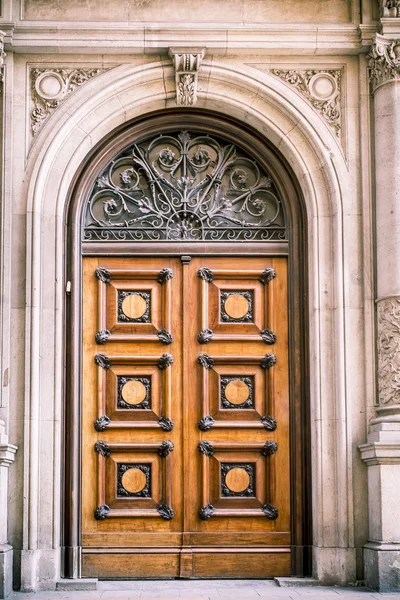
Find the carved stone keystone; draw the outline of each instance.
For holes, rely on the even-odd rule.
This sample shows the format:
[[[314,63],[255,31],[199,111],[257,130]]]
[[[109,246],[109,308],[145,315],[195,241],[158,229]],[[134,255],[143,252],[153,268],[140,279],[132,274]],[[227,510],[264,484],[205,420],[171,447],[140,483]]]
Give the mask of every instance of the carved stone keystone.
[[[177,49],[169,48],[169,55],[172,59],[175,72],[176,92],[176,101],[177,105],[188,106],[192,106],[196,104],[197,100],[197,92],[198,74],[202,60],[205,54],[205,48]]]

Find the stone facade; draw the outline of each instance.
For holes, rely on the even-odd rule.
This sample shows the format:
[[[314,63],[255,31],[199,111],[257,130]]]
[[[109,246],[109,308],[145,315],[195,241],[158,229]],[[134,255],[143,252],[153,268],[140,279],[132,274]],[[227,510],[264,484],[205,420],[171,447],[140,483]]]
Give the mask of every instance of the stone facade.
[[[308,248],[310,348],[310,424],[312,451],[313,574],[321,583],[344,584],[366,579],[369,585],[382,591],[400,590],[400,530],[400,509],[397,500],[400,489],[400,191],[397,150],[400,145],[400,3],[390,0],[301,0],[205,0],[199,4],[180,0],[106,0],[57,2],[50,0],[2,0],[0,13],[1,125],[1,264],[0,361],[0,506],[9,506],[0,516],[0,594],[7,595],[12,588],[28,590],[54,589],[60,577],[60,545],[64,301],[64,219],[69,187],[87,154],[112,130],[138,116],[180,105],[218,112],[251,125],[279,149],[295,176],[305,201],[309,231]]]

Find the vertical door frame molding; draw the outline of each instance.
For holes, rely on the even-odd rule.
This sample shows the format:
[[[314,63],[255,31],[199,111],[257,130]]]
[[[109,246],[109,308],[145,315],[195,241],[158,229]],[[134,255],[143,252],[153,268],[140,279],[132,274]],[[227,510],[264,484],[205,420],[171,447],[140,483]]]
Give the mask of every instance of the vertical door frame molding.
[[[298,576],[309,575],[311,571],[312,526],[311,521],[311,476],[310,455],[311,447],[308,378],[308,322],[307,225],[301,191],[289,166],[270,143],[248,126],[210,111],[171,109],[142,117],[113,131],[91,151],[78,173],[72,186],[66,211],[67,234],[66,279],[72,282],[72,292],[66,303],[67,322],[65,344],[66,367],[64,413],[64,488],[62,566],[64,577],[80,577],[81,548],[80,541],[80,493],[74,493],[80,489],[81,469],[81,454],[80,434],[81,422],[80,381],[81,347],[79,342],[81,329],[81,271],[82,255],[95,255],[154,256],[161,253],[156,244],[153,252],[136,242],[94,243],[84,245],[81,241],[81,231],[85,201],[96,177],[117,154],[136,140],[155,133],[189,129],[215,135],[241,147],[256,159],[267,171],[275,182],[284,206],[289,235],[289,243],[264,242],[244,243],[208,243],[205,251],[204,243],[188,242],[163,242],[161,252],[170,256],[186,254],[207,255],[246,256],[249,252],[267,256],[288,255],[289,362],[290,395],[291,528],[292,536],[292,574]]]

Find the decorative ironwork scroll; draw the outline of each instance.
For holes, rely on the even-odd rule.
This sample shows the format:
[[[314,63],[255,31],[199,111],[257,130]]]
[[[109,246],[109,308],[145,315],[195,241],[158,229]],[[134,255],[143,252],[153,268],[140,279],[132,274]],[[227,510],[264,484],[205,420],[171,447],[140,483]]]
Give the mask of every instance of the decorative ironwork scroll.
[[[129,146],[113,159],[98,177],[87,201],[84,219],[84,241],[150,241],[155,242],[168,240],[177,242],[206,240],[215,242],[238,241],[242,242],[288,240],[283,206],[273,181],[264,168],[238,146],[213,136],[193,131],[181,131],[151,137]]]

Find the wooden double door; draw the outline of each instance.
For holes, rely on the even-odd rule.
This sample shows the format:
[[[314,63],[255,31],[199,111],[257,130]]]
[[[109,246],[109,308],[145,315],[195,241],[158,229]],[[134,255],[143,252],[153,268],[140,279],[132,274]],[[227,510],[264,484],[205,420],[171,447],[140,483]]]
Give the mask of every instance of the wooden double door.
[[[83,263],[82,427],[82,575],[86,577],[266,577],[290,575],[290,494],[287,280],[287,258],[187,257],[173,258],[147,258],[85,257]]]

